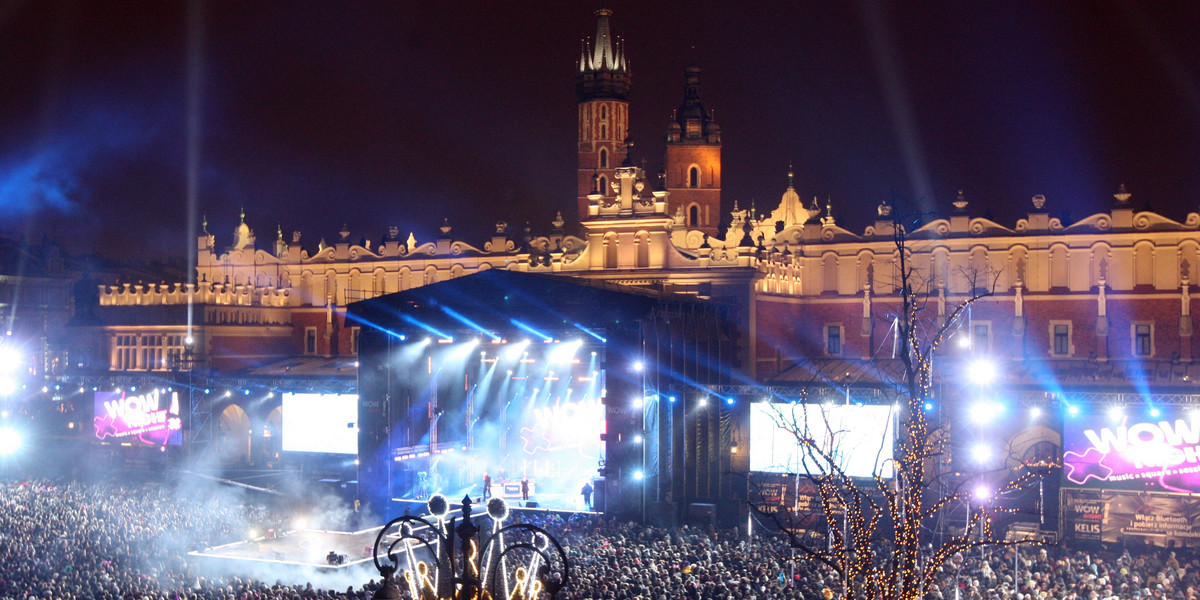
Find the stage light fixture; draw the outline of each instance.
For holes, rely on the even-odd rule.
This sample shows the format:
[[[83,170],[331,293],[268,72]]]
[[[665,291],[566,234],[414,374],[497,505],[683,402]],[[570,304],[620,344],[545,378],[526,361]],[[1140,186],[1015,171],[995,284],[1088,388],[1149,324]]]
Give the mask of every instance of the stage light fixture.
[[[15,453],[21,448],[22,442],[22,436],[18,431],[12,428],[0,428],[0,456],[9,456]]]
[[[633,363],[632,368],[635,372],[642,372],[644,369],[644,363],[639,360]]]
[[[708,403],[708,398],[706,397],[701,397],[698,402],[699,407],[706,407]]]
[[[729,405],[734,405],[736,400],[732,397],[730,397],[726,399],[726,404]]]
[[[1068,408],[1068,412],[1071,416],[1075,416],[1078,415],[1080,410],[1078,406],[1073,405],[1069,405]]]
[[[1156,408],[1151,408],[1149,412],[1151,417],[1155,417],[1155,418],[1159,417],[1161,413],[1159,409],[1155,407]]]
[[[643,399],[640,397],[635,397],[632,402],[633,407],[636,408],[642,408],[644,403]]]
[[[0,371],[9,372],[15,372],[18,368],[21,362],[21,355],[17,348],[6,345],[0,345]]]
[[[968,376],[971,382],[977,385],[984,386],[992,384],[997,379],[997,373],[995,364],[990,360],[981,358],[973,361],[968,365]]]
[[[9,395],[15,392],[17,388],[17,383],[15,379],[7,376],[0,376],[0,395]]]
[[[967,349],[971,347],[971,341],[969,336],[963,334],[958,336],[958,345],[960,348]]]
[[[932,402],[925,402],[924,405],[924,410],[929,411],[933,410],[934,406]]]
[[[992,496],[992,492],[987,486],[983,485],[978,485],[974,491],[974,496],[976,500],[982,501],[986,501],[990,500]]]
[[[1123,407],[1118,406],[1114,406],[1109,409],[1108,415],[1112,419],[1117,420],[1121,419],[1124,415],[1124,411]]]
[[[678,400],[677,399],[675,396],[669,396],[668,398],[669,402],[674,403]]]
[[[1030,417],[1033,419],[1037,419],[1041,417],[1042,411],[1040,407],[1032,407],[1030,410]]]
[[[973,423],[982,425],[988,423],[995,416],[992,403],[984,402],[978,402],[971,407],[970,412],[970,419]]]
[[[978,463],[985,463],[991,458],[992,452],[990,447],[981,443],[973,447],[971,453],[974,460]]]
[[[634,479],[639,481],[643,479],[644,475],[643,471],[639,470],[638,470],[633,473],[633,475]]]
[[[635,435],[633,439],[634,443],[637,444],[641,444],[643,441],[643,437],[640,435]]]

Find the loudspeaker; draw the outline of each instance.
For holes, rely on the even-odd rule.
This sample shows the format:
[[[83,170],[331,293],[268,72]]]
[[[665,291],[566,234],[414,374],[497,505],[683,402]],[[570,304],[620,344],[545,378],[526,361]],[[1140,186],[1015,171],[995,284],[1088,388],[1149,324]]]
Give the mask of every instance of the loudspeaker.
[[[525,507],[528,508],[538,508],[539,505],[537,501],[526,501],[525,503]]]

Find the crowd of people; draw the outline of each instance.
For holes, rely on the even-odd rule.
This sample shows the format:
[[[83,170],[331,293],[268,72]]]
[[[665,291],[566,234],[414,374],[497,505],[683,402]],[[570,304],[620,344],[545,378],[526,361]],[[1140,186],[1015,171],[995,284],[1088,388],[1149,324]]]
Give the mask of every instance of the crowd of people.
[[[188,550],[244,538],[246,523],[283,526],[284,514],[241,495],[181,493],[162,485],[34,481],[4,481],[0,487],[0,599],[191,600],[368,599],[379,585],[372,579],[344,590],[321,589],[310,585],[207,573],[187,555]],[[688,527],[666,529],[616,521],[597,515],[522,515],[555,534],[566,549],[572,564],[571,580],[559,597],[569,599],[624,600],[713,599],[764,600],[790,598],[829,600],[842,596],[839,579],[830,569],[806,560],[792,561],[790,547],[778,536],[760,535],[748,539],[736,530]],[[974,552],[957,556],[937,574],[938,582],[925,596],[930,600],[1106,600],[1112,599],[1193,600],[1200,598],[1200,557],[1182,550],[1083,550],[1057,545]]]

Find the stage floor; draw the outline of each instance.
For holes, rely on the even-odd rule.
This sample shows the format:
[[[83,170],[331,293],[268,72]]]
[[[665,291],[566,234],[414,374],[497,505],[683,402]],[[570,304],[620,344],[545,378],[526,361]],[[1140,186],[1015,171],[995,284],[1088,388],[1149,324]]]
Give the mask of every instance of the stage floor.
[[[212,560],[287,566],[333,571],[352,568],[372,562],[372,548],[381,526],[354,532],[344,532],[317,530],[298,530],[285,532],[273,538],[263,537],[241,541],[192,552],[188,555]],[[345,557],[344,562],[336,565],[329,564],[327,557],[331,551]]]

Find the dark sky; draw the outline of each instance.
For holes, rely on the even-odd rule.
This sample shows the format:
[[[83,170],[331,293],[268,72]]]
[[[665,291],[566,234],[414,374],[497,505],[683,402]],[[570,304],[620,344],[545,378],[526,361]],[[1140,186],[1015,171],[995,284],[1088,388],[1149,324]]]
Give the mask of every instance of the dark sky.
[[[702,98],[723,127],[724,201],[772,208],[785,188],[787,164],[794,161],[800,195],[831,197],[839,222],[857,233],[872,220],[875,204],[892,194],[947,210],[957,188],[964,189],[974,215],[990,214],[1007,227],[1027,210],[1032,194],[1046,194],[1052,213],[1068,210],[1075,219],[1107,206],[1118,184],[1126,182],[1136,202],[1178,219],[1200,207],[1200,2],[693,2],[611,2],[613,31],[624,39],[633,75],[631,114],[636,157],[657,171],[667,119],[682,98],[683,70],[693,59],[702,69]],[[277,229],[303,231],[306,244],[335,239],[343,222],[355,238],[380,239],[389,224],[429,241],[448,217],[457,237],[481,246],[494,221],[530,222],[535,233],[546,233],[556,208],[574,222],[576,101],[573,84],[581,37],[594,35],[596,1],[527,3],[419,2],[229,2],[203,2],[197,197],[220,247],[229,244],[240,206],[266,249]],[[189,22],[187,2],[0,1],[0,233],[61,238],[75,251],[183,256],[195,237],[187,230]]]

